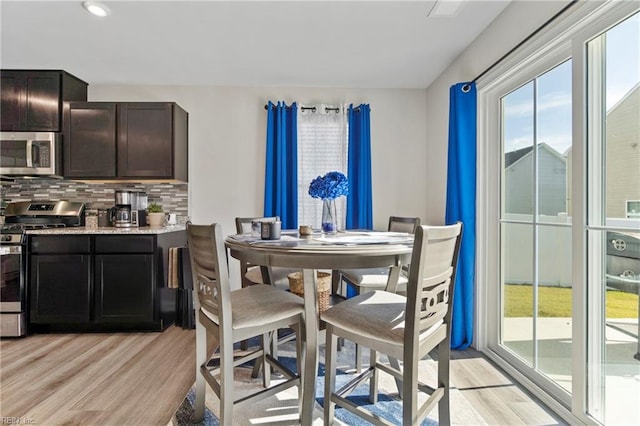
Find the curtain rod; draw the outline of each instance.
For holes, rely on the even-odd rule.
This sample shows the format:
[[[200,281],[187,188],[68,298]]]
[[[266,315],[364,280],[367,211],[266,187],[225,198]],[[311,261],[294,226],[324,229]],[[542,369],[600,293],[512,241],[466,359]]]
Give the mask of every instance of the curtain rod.
[[[340,110],[340,108],[336,107],[337,108],[325,107],[325,112],[332,111],[339,112]],[[301,110],[311,110],[314,112],[316,112],[316,107],[307,107],[301,106]],[[265,110],[269,109],[268,108],[268,104],[265,104],[264,107]],[[290,108],[290,106],[285,107],[288,108]]]
[[[495,67],[515,51],[546,27],[550,24],[567,10],[578,2],[578,0],[572,0],[565,6],[559,11],[550,18],[533,32],[510,50],[501,57],[486,69],[467,84],[462,87],[463,92],[468,92],[470,88],[470,84],[475,82]]]

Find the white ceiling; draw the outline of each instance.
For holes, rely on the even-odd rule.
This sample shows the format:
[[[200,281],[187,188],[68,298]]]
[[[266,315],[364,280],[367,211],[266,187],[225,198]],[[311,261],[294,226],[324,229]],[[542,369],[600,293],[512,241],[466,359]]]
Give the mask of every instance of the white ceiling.
[[[453,17],[427,17],[435,1],[108,1],[103,2],[112,11],[108,18],[98,18],[87,13],[78,1],[21,1],[0,0],[1,47],[0,64],[2,68],[47,69],[63,69],[92,84],[348,87],[355,88],[425,88],[457,57],[508,4],[507,0],[479,1],[465,1]]]

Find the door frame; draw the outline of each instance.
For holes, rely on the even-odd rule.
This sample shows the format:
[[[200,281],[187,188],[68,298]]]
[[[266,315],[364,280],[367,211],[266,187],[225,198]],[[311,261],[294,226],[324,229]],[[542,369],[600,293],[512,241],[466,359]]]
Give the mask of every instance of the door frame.
[[[593,307],[588,305],[586,285],[573,285],[573,303],[572,338],[573,350],[572,391],[571,396],[551,380],[540,375],[532,375],[517,368],[517,358],[500,347],[500,320],[502,309],[499,284],[501,275],[500,255],[501,163],[501,136],[499,99],[508,87],[517,87],[518,83],[532,78],[559,63],[558,58],[572,58],[572,119],[573,123],[572,168],[572,275],[574,283],[586,283],[587,275],[586,206],[586,145],[574,141],[585,141],[587,136],[586,83],[586,42],[638,11],[638,2],[579,2],[504,60],[477,81],[478,94],[477,145],[477,195],[477,212],[476,313],[474,346],[482,352],[569,423],[600,424],[587,414],[587,328],[587,312]]]

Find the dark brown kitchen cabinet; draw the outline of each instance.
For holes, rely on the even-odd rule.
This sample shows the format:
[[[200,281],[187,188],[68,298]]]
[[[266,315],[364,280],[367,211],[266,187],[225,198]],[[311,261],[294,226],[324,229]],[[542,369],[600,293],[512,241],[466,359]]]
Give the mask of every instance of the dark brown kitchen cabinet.
[[[154,234],[143,234],[29,235],[27,261],[29,266],[27,279],[30,305],[29,329],[36,332],[63,331],[162,331],[175,321],[176,290],[167,286],[168,258],[168,247],[183,246],[187,243],[185,230]]]
[[[127,180],[138,179],[161,179],[183,181],[188,181],[187,151],[188,147],[188,113],[174,102],[126,102],[106,103],[105,102],[70,103],[69,129],[65,132],[69,135],[66,148],[65,177],[74,178],[111,178]],[[84,164],[84,158],[92,159],[100,159],[101,165],[93,168],[88,164]]]
[[[114,323],[153,322],[154,316],[154,303],[156,292],[156,275],[154,257],[155,237],[151,235],[133,235],[129,236],[113,235],[95,235],[95,274],[94,278],[95,298],[95,323]]]
[[[36,324],[46,324],[50,323],[65,324],[87,323],[90,319],[90,300],[91,294],[90,281],[90,241],[89,236],[38,236],[31,239],[29,263],[30,322]]]
[[[68,128],[64,145],[64,173],[66,177],[83,178],[89,178],[93,177],[110,178],[116,177],[116,104],[109,102],[91,102],[87,103],[71,103],[69,107]]]
[[[0,70],[0,112],[1,116],[0,127],[1,131],[62,132],[64,127],[64,109],[69,101],[87,101],[87,83],[64,71],[58,70]]]
[[[153,254],[107,254],[95,256],[95,323],[116,323],[153,322],[154,314],[155,279],[154,263]]]
[[[90,318],[90,290],[89,285],[90,255],[68,254],[66,255],[37,255],[31,256],[31,296],[30,323],[87,323]]]

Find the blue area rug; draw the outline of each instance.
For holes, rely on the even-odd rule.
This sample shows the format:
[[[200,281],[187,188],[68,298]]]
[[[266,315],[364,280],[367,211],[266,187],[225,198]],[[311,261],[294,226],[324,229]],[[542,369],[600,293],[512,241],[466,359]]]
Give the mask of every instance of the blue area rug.
[[[364,383],[353,391],[348,399],[357,405],[365,407],[374,413],[396,424],[402,424],[402,404],[393,393],[388,394],[380,393],[377,405],[370,404],[368,397],[368,383]],[[193,406],[195,402],[195,395],[192,388],[176,414],[176,418],[179,425],[192,425]],[[337,420],[348,425],[365,425],[369,423],[354,415],[345,409],[336,406],[335,415]],[[318,376],[316,383],[316,400],[320,406],[324,407],[324,363],[319,363]],[[342,351],[338,352],[338,365],[353,365],[354,355],[353,345],[348,341]],[[281,346],[279,359],[286,366],[294,371],[296,370],[295,359],[290,355],[293,343]],[[201,425],[219,425],[218,419],[211,410],[205,407],[205,418]],[[348,374],[344,371],[339,370],[336,379],[336,389],[352,379],[353,374]],[[423,420],[422,425],[429,426],[438,424],[432,415],[438,413],[435,407],[429,418]],[[362,362],[368,363],[366,355]],[[245,368],[247,375],[251,368]],[[321,416],[321,409],[315,409]],[[320,358],[323,359],[322,349]],[[314,419],[319,418],[315,414]],[[207,389],[208,393],[213,391]],[[395,392],[394,388],[391,392]]]

